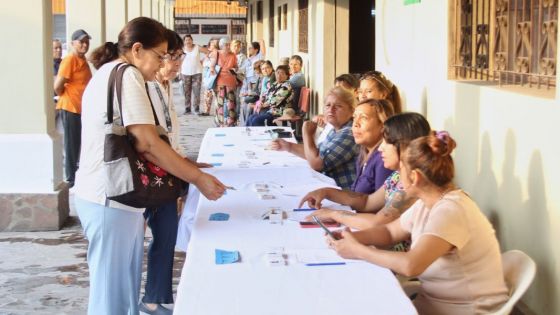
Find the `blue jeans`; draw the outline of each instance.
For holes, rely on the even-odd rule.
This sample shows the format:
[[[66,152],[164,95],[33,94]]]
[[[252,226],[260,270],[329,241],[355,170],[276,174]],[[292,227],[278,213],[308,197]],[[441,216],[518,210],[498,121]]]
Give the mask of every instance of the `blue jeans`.
[[[90,278],[90,286],[88,308],[88,314],[92,315],[103,314],[109,315],[113,314],[118,315],[124,314],[135,315],[139,314],[138,305],[141,281],[144,235],[144,220],[141,212],[137,212],[107,207],[103,205],[87,201],[76,197],[75,201],[76,207],[85,235],[89,242],[87,256]]]
[[[248,117],[246,126],[265,126],[265,121],[267,126],[271,126],[273,125],[273,121],[275,117],[270,113],[266,112],[265,113],[259,114],[253,114]]]
[[[147,257],[147,277],[145,289],[145,295],[142,299],[143,303],[166,304],[173,304],[172,282],[174,255],[178,226],[177,202],[174,201],[155,208],[147,208],[144,214],[146,221],[152,232],[153,238],[148,248]]]

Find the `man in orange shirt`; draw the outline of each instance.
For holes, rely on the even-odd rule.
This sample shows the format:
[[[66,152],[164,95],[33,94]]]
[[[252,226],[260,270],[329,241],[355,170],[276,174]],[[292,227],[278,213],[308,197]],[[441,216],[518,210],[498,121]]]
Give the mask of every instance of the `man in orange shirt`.
[[[85,55],[89,49],[89,41],[91,38],[88,33],[81,29],[78,29],[72,35],[72,43],[73,51],[62,60],[54,85],[54,89],[59,98],[56,109],[60,109],[64,132],[65,170],[66,180],[71,187],[74,185],[75,175],[78,166],[80,150],[81,136],[81,106],[82,96],[87,84],[92,76],[89,66],[85,57]]]

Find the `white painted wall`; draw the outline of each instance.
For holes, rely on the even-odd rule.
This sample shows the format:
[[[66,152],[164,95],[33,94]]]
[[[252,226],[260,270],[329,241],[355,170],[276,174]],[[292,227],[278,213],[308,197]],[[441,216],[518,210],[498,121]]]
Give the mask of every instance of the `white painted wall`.
[[[16,2],[4,1],[0,2],[0,30],[2,41],[11,45],[12,49],[0,51],[0,60],[10,60],[16,62],[5,62],[0,77],[0,93],[3,103],[0,107],[0,145],[2,154],[0,154],[0,193],[51,193],[62,180],[61,140],[55,130],[54,121],[52,50],[52,4],[50,0],[23,0]]]
[[[445,1],[423,1],[417,5],[404,6],[402,1],[377,1],[376,46],[376,67],[385,73],[399,86],[405,99],[407,110],[418,111],[426,114],[433,128],[449,130],[458,143],[455,155],[457,183],[471,194],[494,224],[503,250],[519,249],[529,254],[538,264],[537,278],[523,300],[536,314],[560,314],[560,302],[557,297],[560,293],[560,247],[554,244],[560,237],[560,165],[560,147],[558,143],[560,108],[560,93],[547,98],[533,96],[483,84],[463,83],[447,80],[448,28],[448,7]]]

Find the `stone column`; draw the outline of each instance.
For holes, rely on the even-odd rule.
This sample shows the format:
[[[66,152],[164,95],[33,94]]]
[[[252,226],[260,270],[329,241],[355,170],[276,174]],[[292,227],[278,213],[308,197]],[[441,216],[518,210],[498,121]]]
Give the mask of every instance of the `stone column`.
[[[174,14],[174,7],[175,7],[174,3],[169,3],[168,6],[168,18],[169,28],[173,30],[174,30],[175,25]]]
[[[159,21],[159,0],[152,0],[152,8],[151,17],[154,19]]]
[[[142,16],[151,17],[152,17],[152,0],[142,0]]]
[[[314,71],[312,71],[310,76],[314,77],[313,88],[317,95],[318,104],[322,104],[322,100],[326,91],[330,88],[335,77],[336,49],[335,36],[336,29],[334,21],[335,19],[336,6],[333,0],[326,0],[321,2],[317,2],[315,14],[309,16],[309,23],[317,24],[311,28],[315,30],[313,47],[309,54],[313,59],[313,64]],[[322,108],[318,107],[319,112],[322,112]]]
[[[164,0],[159,2],[159,11],[160,13],[159,20],[166,28],[167,26],[167,22],[166,18],[167,16],[166,9],[167,11],[166,1]]]
[[[129,21],[137,17],[142,16],[142,0],[128,0],[127,3],[128,14],[127,15],[128,21]]]
[[[67,42],[70,43],[71,35],[76,29],[83,29],[90,34],[92,38],[90,41],[90,52],[107,41],[106,36],[105,19],[106,21],[105,8],[105,3],[110,1],[100,0],[81,0],[79,1],[66,1],[66,15],[67,37]]]
[[[106,37],[107,41],[117,42],[118,38],[118,35],[128,20],[127,15],[127,0],[110,0],[105,2],[105,15],[106,33]]]
[[[4,17],[0,21],[0,28],[4,29],[2,41],[10,45],[10,49],[0,50],[0,59],[13,61],[4,63],[0,75],[0,93],[4,105],[0,107],[0,146],[2,150],[0,157],[0,173],[3,177],[0,181],[0,231],[26,231],[59,229],[66,219],[69,213],[67,186],[62,184],[62,150],[61,139],[55,130],[54,120],[52,46],[52,0],[20,0],[18,1],[0,1],[0,11]],[[23,63],[18,56],[25,56]]]

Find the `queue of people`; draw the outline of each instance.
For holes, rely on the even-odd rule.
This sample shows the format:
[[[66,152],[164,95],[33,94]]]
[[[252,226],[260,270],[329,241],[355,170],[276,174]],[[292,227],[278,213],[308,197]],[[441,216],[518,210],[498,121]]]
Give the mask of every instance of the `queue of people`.
[[[184,157],[178,144],[178,124],[171,82],[180,74],[184,85],[185,113],[214,114],[217,125],[223,127],[239,126],[240,120],[248,126],[270,125],[288,109],[295,110],[300,89],[305,85],[302,57],[295,55],[274,70],[272,62],[265,59],[264,43],[251,42],[248,56],[241,54],[240,43],[223,38],[204,47],[194,44],[191,35],[181,37],[153,19],[140,17],[128,22],[119,34],[117,43],[108,42],[94,50],[89,60],[97,70],[92,77],[85,55],[89,48],[89,35],[81,29],[72,34],[74,52],[61,61],[55,85],[65,133],[67,179],[74,187],[76,208],[89,244],[87,257],[90,274],[89,314],[172,314],[163,304],[172,304],[172,270],[179,211],[176,200],[142,209],[108,199],[109,182],[121,180],[121,174],[105,173],[104,144],[106,133],[108,84],[120,69],[122,74],[121,86],[114,88],[123,94],[112,103],[114,121],[122,126],[133,140],[134,150],[142,154],[145,163],[197,187],[204,197],[215,201],[223,196],[227,187],[213,176],[200,170],[209,164],[195,162]],[[420,314],[474,314],[497,310],[507,299],[507,289],[502,275],[500,249],[493,228],[472,199],[453,182],[455,166],[451,154],[458,144],[446,131],[433,131],[425,117],[418,113],[403,112],[398,88],[380,72],[371,71],[359,76],[348,74],[338,76],[322,102],[323,114],[303,123],[301,144],[278,139],[269,143],[272,150],[285,151],[305,159],[311,168],[332,178],[341,189],[322,188],[306,193],[300,203],[317,209],[308,218],[315,216],[324,221],[335,221],[347,227],[326,238],[326,242],[342,257],[362,260],[388,268],[400,275],[420,278],[421,290],[413,302]],[[148,265],[145,295],[140,298],[145,223],[152,230],[153,238],[148,250]],[[322,208],[324,199],[350,206],[354,211]],[[215,86],[205,86],[202,75],[205,71],[215,76]],[[161,126],[171,142],[165,142],[158,131]]]

